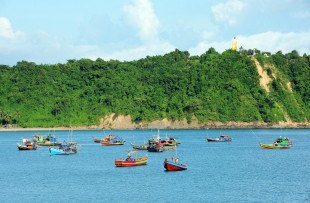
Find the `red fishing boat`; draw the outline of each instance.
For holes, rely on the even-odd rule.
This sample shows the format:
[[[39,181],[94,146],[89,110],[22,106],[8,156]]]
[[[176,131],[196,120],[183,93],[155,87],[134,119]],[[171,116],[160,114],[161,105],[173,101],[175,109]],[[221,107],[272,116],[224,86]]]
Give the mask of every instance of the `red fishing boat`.
[[[142,157],[138,157],[137,155],[137,151],[133,150],[134,151],[128,151],[128,154],[126,159],[115,160],[115,166],[118,167],[130,167],[137,166],[146,165],[148,160],[148,156],[147,154]],[[134,157],[131,155],[135,154],[135,156]]]
[[[174,156],[173,156],[170,162],[166,157],[164,163],[164,167],[166,170],[167,171],[176,171],[187,170],[187,164],[185,164],[179,163],[179,161],[178,157]]]

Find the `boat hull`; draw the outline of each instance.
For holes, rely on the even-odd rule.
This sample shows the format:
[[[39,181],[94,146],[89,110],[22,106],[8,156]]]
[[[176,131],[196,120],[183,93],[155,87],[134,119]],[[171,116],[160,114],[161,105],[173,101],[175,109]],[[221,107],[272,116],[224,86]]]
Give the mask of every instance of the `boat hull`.
[[[132,144],[133,149],[138,150],[148,150],[148,146],[146,145],[136,145]]]
[[[101,142],[101,145],[104,146],[114,146],[123,145],[126,143],[124,142],[114,142],[116,143],[108,142]]]
[[[64,151],[63,149],[49,148],[50,154],[53,155],[69,155],[70,153],[70,151]]]
[[[30,145],[21,145],[17,143],[18,150],[36,150],[37,149],[36,146]]]
[[[164,151],[168,151],[175,150],[176,149],[176,145],[172,145],[174,146],[165,146],[163,147]]]
[[[38,142],[37,145],[40,146],[58,146],[62,144],[61,142],[41,142],[43,143]]]
[[[100,143],[103,139],[99,139],[94,137],[92,137],[94,142],[96,143]]]
[[[233,140],[231,139],[225,140],[215,139],[211,138],[207,138],[207,141],[210,142],[230,142]]]
[[[158,147],[150,146],[152,147],[148,147],[147,151],[148,149],[148,152],[163,152],[164,150],[164,148],[162,147]]]
[[[263,149],[289,149],[290,147],[290,145],[282,145],[268,144],[260,143],[260,147]]]
[[[187,170],[187,166],[182,164],[178,164],[171,161],[165,161],[164,163],[164,167],[166,170],[167,171],[178,171]]]

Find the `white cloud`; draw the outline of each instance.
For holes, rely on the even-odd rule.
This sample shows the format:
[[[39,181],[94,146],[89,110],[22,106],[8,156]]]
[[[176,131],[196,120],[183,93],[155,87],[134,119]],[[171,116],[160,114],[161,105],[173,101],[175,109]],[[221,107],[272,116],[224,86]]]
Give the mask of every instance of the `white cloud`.
[[[249,36],[242,36],[238,37],[239,41],[239,47],[242,46],[247,49],[251,49],[256,48],[263,51],[269,51],[273,53],[274,53],[281,50],[281,51],[285,53],[290,52],[294,50],[296,50],[301,54],[306,53],[310,54],[310,31],[306,31],[308,32],[291,32],[287,33],[277,32],[269,32],[261,33]]]
[[[25,35],[23,32],[19,31],[15,31],[12,26],[10,20],[4,17],[0,17],[0,57],[3,61],[2,60],[2,64],[4,60],[7,60],[7,56],[11,54],[16,54],[20,52],[22,50],[27,50],[28,46],[25,42]]]
[[[162,55],[174,50],[176,46],[174,46],[168,42],[161,40],[159,35],[160,23],[154,11],[150,0],[133,0],[131,4],[124,5],[124,11],[127,16],[129,20],[138,30],[138,35],[142,42],[142,44],[129,48],[112,52],[113,53],[100,54],[99,57],[103,58],[105,59],[132,60],[139,59],[147,56]],[[93,55],[91,58],[95,58],[98,57]]]
[[[160,40],[158,36],[142,44],[136,43],[136,45],[120,44],[122,45],[114,45],[118,48],[113,48],[113,45],[109,44],[92,45],[87,43],[75,43],[71,40],[65,37],[59,37],[51,35],[43,30],[38,30],[31,33],[27,33],[17,32],[12,29],[6,29],[8,28],[12,28],[10,21],[6,18],[1,25],[5,28],[1,30],[0,41],[0,52],[1,64],[14,65],[18,61],[26,60],[27,61],[31,61],[37,63],[48,63],[52,64],[59,63],[64,63],[69,59],[91,58],[92,59],[102,58],[106,60],[114,59],[121,60],[133,60],[142,58],[147,56],[162,55],[174,50],[176,47],[167,42]],[[150,37],[150,35],[144,35]]]
[[[229,25],[233,25],[236,23],[238,14],[245,8],[245,4],[242,1],[238,0],[229,0],[225,3],[220,3],[212,7],[211,9],[217,21],[228,22]]]
[[[26,33],[18,31],[13,31],[10,21],[6,18],[0,18],[0,52],[1,64],[13,65],[17,63],[16,62],[24,60],[31,61],[38,63],[53,63],[66,62],[66,60],[74,58],[82,58],[85,54],[93,51],[99,48],[97,46],[85,45],[81,44],[77,45],[72,44],[65,39],[61,39],[51,36],[47,33],[43,31],[39,30],[32,33]]]
[[[243,35],[237,36],[238,47],[242,47],[245,49],[252,49],[256,48],[262,51],[267,51],[273,53],[279,51],[283,51],[281,52],[286,53],[297,50],[301,56],[304,53],[310,54],[310,31],[300,32],[288,32],[290,33],[275,32],[269,31],[271,32],[266,32],[247,36]],[[199,55],[207,51],[210,47],[214,47],[217,51],[222,52],[226,50],[231,48],[232,39],[227,41],[216,41],[212,42],[208,41],[201,42],[195,47],[188,50],[193,55]]]
[[[2,38],[9,39],[13,39],[22,35],[22,32],[16,31],[14,31],[11,25],[11,23],[8,19],[4,17],[0,17],[0,37]]]
[[[74,32],[67,36],[61,32],[57,35],[50,34],[53,29],[32,30],[27,32],[14,29],[14,23],[5,17],[0,17],[0,63],[13,65],[18,61],[25,60],[40,63],[64,63],[69,59],[90,58],[95,59],[99,57],[104,59],[133,60],[155,55],[162,55],[182,46],[193,55],[200,55],[212,47],[220,52],[231,48],[232,37],[237,33],[238,47],[242,46],[246,49],[256,48],[263,51],[277,52],[282,49],[283,53],[296,50],[301,54],[306,53],[310,54],[310,27],[303,24],[305,19],[309,17],[309,12],[305,8],[310,4],[302,3],[296,5],[291,2],[285,3],[277,1],[267,4],[267,0],[258,1],[252,0],[226,0],[212,7],[212,13],[217,21],[217,24],[206,18],[202,24],[197,18],[189,21],[180,20],[181,23],[161,24],[155,12],[150,0],[128,0],[129,4],[122,6],[126,19],[120,14],[121,18],[114,19],[107,14],[97,16],[90,24],[90,28],[86,27],[87,32],[83,35]],[[269,19],[270,25],[266,27],[264,23],[249,27],[238,26],[238,30],[230,28],[218,21],[227,23],[232,26],[236,24],[241,16],[252,15],[242,20],[245,25],[251,18],[255,9],[260,9],[265,12],[267,17],[257,22],[266,22],[265,19]],[[284,30],[279,26],[271,27],[280,20],[287,23]],[[286,12],[286,17],[278,13],[292,5],[296,6]],[[293,21],[288,17],[292,17],[294,13],[302,20]],[[271,14],[277,13],[274,21]],[[168,26],[166,29],[160,26]],[[250,35],[246,33],[258,33]],[[292,22],[297,23],[292,26]]]
[[[131,4],[129,4],[124,6],[124,10],[126,13],[129,19],[139,30],[139,37],[143,40],[148,42],[153,41],[158,39],[158,30],[160,26],[160,23],[158,19],[153,10],[151,2],[148,0],[136,0]]]

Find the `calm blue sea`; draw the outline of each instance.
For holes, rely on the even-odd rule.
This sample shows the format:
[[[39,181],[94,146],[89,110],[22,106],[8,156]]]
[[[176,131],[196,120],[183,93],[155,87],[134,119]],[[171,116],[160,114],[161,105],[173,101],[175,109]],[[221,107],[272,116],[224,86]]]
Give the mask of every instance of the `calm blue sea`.
[[[21,137],[29,138],[36,134],[45,134],[49,131],[0,132],[0,196],[1,202],[290,202],[310,202],[310,129],[266,129],[244,130],[235,129],[231,130],[160,130],[161,137],[169,136],[179,138],[181,143],[176,151],[168,151],[161,153],[149,153],[149,162],[147,166],[128,168],[115,168],[114,159],[126,158],[127,150],[131,149],[130,143],[141,144],[153,135],[157,135],[157,130],[74,131],[72,137],[81,147],[77,154],[66,156],[50,156],[47,147],[42,147],[37,150],[29,151],[18,151],[16,143],[21,141]],[[271,142],[281,135],[291,138],[294,142],[291,149],[277,150],[264,150],[259,147],[259,140],[266,143]],[[164,158],[177,154],[182,162],[187,162],[189,166],[187,171],[173,172],[165,172],[163,165]],[[110,133],[123,137],[126,141],[125,146],[105,147],[92,141],[92,136],[101,137]],[[216,137],[223,133],[230,135],[234,140],[229,143],[211,143],[206,141],[206,133],[210,137]],[[55,131],[54,134],[61,140],[70,140],[69,131]],[[140,151],[139,155],[144,155],[147,151]]]

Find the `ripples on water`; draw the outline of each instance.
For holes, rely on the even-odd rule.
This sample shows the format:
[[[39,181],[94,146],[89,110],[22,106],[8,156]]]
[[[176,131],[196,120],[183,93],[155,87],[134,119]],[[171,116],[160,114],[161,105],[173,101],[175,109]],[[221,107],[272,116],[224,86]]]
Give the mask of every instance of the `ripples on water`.
[[[275,130],[263,129],[256,130],[226,130],[160,130],[163,139],[166,135],[179,138],[182,143],[176,151],[169,151],[161,153],[149,153],[149,161],[147,166],[128,168],[116,168],[113,160],[126,157],[126,150],[131,149],[130,143],[141,144],[151,136],[157,134],[157,131],[145,130],[116,131],[73,131],[73,141],[77,141],[81,148],[77,155],[61,156],[50,156],[47,147],[41,147],[35,151],[18,151],[16,143],[21,141],[21,137],[32,137],[36,132],[0,132],[0,197],[2,202],[55,202],[59,201],[84,202],[309,202],[310,186],[310,129]],[[259,140],[268,143],[276,139],[279,135],[286,136],[294,140],[293,148],[286,150],[262,150],[258,144]],[[180,161],[189,163],[188,170],[179,172],[165,172],[163,166],[164,157],[170,157],[178,153]],[[93,143],[91,136],[100,137],[112,133],[122,137],[127,141],[124,146],[104,147],[99,144]],[[207,143],[206,138],[207,132],[210,137],[216,137],[223,133],[230,135],[234,140],[229,143]],[[56,131],[55,135],[62,140],[69,140],[67,131]],[[139,155],[143,155],[148,152],[140,151]],[[49,132],[38,132],[42,134]]]

